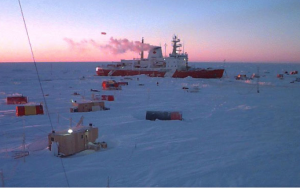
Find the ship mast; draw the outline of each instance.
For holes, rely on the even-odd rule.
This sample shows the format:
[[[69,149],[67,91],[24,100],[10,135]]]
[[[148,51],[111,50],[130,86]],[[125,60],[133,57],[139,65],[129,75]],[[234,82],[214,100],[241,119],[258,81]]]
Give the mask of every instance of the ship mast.
[[[180,38],[179,40],[176,35],[173,37],[172,44],[173,42],[173,47],[172,56],[176,56],[177,55],[177,51],[181,51],[176,49],[182,46],[180,45],[182,44],[176,44],[180,42]]]
[[[167,57],[166,54],[166,50],[167,44],[165,43],[164,47],[165,45],[165,59]]]

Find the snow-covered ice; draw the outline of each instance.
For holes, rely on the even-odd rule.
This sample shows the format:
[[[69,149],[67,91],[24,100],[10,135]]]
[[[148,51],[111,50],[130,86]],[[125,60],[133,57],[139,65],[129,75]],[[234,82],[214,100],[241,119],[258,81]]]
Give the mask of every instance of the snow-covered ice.
[[[150,78],[146,76],[131,76],[132,80],[121,77],[102,77],[94,76],[97,63],[37,63],[37,66],[46,100],[50,117],[43,115],[16,117],[15,112],[16,105],[6,105],[6,96],[21,94],[28,96],[30,103],[44,103],[35,68],[33,63],[0,64],[0,172],[2,172],[5,186],[53,186],[88,187],[107,187],[109,177],[109,186],[133,187],[138,186],[198,186],[261,186],[300,186],[300,98],[300,82],[290,83],[300,75],[285,75],[283,80],[278,79],[276,75],[300,69],[300,64],[280,64],[228,63],[224,64],[200,63],[195,66],[210,67],[225,67],[226,71],[222,79],[200,79]],[[52,130],[51,123],[55,131],[69,128],[71,119],[74,127],[82,115],[85,126],[92,123],[99,128],[99,141],[107,141],[108,149],[95,152],[88,150],[66,158],[55,157],[47,148],[47,136]],[[111,94],[115,96],[115,101],[105,101],[105,105],[111,110],[82,113],[70,113],[71,100],[90,99],[92,94]],[[183,121],[147,121],[145,117],[148,110],[171,111],[182,111]],[[101,87],[102,80],[129,81],[129,86],[122,86],[122,90],[114,91],[104,91]],[[257,85],[257,79],[235,81],[234,76],[243,73],[250,77],[253,73],[257,73],[257,66],[261,77]],[[14,151],[22,151],[23,134],[25,135],[26,149],[30,154],[25,158],[13,159]],[[199,92],[188,92],[181,87],[199,87]],[[101,91],[92,93],[91,89],[96,89]],[[81,95],[72,95],[75,91]]]

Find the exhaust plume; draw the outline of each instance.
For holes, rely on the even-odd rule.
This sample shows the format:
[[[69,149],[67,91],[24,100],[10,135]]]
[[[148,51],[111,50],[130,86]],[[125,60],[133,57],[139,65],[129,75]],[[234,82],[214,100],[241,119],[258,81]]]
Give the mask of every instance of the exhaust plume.
[[[142,51],[142,50],[147,51],[154,47],[153,45],[142,43],[139,41],[130,41],[127,39],[115,39],[111,37],[108,43],[104,45],[99,43],[92,39],[88,40],[82,40],[79,42],[75,42],[71,39],[67,38],[64,38],[64,41],[66,41],[72,49],[76,49],[81,51],[82,52],[86,51],[87,50],[91,47],[93,47],[97,49],[103,50],[107,52],[115,55],[118,54],[122,54],[127,52],[128,51],[136,52],[138,53]]]

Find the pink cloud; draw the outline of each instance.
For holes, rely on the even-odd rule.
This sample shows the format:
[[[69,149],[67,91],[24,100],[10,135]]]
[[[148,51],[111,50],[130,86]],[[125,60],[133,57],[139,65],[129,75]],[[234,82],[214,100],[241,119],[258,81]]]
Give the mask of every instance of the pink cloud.
[[[80,41],[81,42],[74,42],[72,39],[68,38],[64,38],[63,40],[68,43],[69,47],[73,50],[77,50],[81,52],[85,52],[89,50],[89,45],[90,41],[86,40],[85,39]]]

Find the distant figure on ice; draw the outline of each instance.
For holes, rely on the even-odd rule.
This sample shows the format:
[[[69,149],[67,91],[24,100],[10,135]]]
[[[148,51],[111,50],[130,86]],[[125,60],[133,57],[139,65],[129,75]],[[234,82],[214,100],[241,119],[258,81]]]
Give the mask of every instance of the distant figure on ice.
[[[157,82],[157,87],[159,84],[159,82]]]

